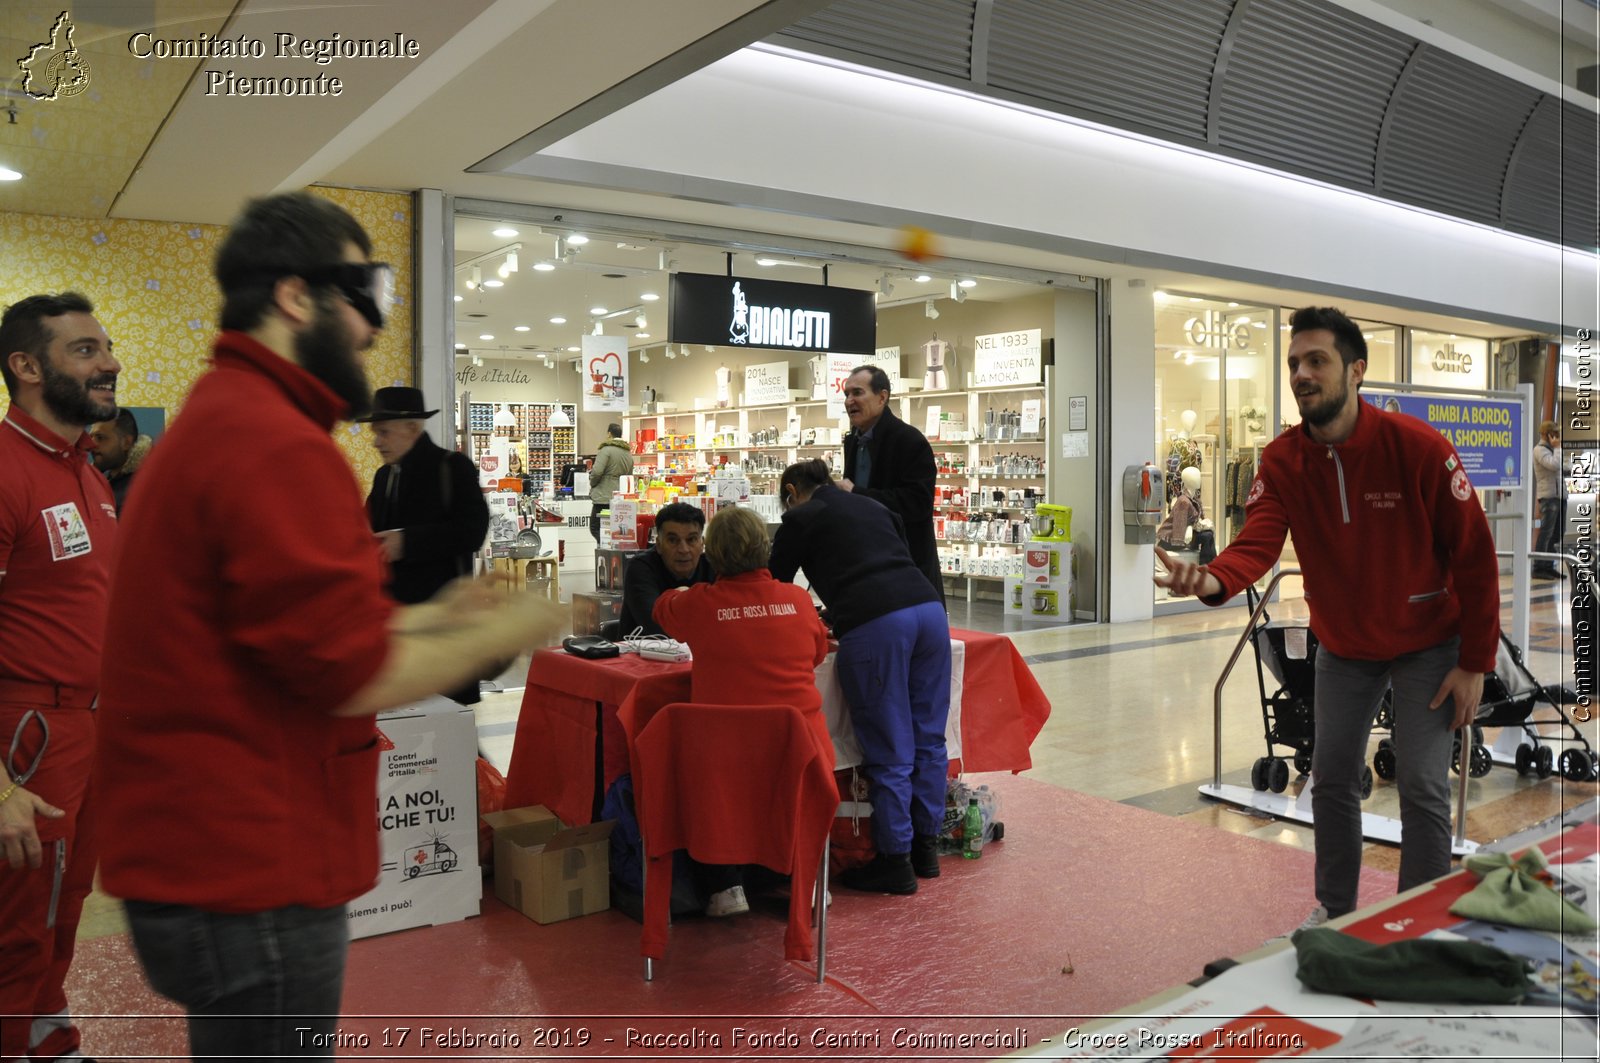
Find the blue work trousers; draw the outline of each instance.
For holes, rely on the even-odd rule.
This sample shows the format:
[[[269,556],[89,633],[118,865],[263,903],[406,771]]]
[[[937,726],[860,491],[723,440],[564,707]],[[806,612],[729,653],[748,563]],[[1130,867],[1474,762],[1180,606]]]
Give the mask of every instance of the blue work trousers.
[[[864,758],[861,770],[868,783],[873,839],[879,853],[909,854],[914,833],[937,835],[943,823],[948,759],[944,738],[951,685],[951,656],[948,620],[942,605],[932,602],[898,610],[847,631],[840,639],[835,667]]]

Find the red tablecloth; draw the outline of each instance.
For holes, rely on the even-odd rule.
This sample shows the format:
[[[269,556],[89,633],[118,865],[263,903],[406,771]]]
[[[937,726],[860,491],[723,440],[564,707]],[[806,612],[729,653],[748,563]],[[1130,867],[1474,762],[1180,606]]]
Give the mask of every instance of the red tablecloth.
[[[647,709],[690,698],[689,665],[640,660],[633,653],[606,660],[588,660],[555,649],[536,652],[531,663],[507,777],[506,807],[543,804],[570,825],[591,822],[596,801],[596,738],[601,736],[601,787],[606,787],[628,767],[626,746],[616,718],[618,706],[631,694]],[[966,645],[961,715],[962,771],[1021,771],[1031,767],[1029,748],[1050,714],[1050,704],[1012,642],[1005,636],[953,629],[951,635]]]

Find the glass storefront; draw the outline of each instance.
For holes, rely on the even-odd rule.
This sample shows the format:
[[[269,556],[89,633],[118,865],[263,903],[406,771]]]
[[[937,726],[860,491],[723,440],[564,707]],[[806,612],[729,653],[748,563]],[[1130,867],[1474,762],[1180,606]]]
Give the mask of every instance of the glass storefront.
[[[1155,401],[1157,436],[1154,442],[1155,459],[1167,477],[1166,496],[1169,517],[1160,533],[1166,548],[1180,550],[1188,560],[1208,560],[1211,551],[1224,548],[1244,521],[1243,506],[1261,449],[1272,437],[1276,313],[1272,308],[1158,291],[1155,312]],[[1168,600],[1165,589],[1155,588],[1157,603]]]

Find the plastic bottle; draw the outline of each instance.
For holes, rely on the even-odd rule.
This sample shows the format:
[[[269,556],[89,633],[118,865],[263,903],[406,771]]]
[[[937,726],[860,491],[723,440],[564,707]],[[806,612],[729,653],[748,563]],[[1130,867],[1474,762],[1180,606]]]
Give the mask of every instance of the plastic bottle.
[[[980,859],[984,842],[984,833],[982,815],[977,798],[971,797],[965,815],[963,830],[963,841],[962,856],[967,859]]]

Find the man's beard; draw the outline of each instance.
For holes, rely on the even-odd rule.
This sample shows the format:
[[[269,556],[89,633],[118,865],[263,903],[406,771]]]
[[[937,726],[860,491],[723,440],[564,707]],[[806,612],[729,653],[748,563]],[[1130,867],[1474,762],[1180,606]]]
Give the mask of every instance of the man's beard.
[[[85,426],[115,418],[118,408],[115,402],[100,403],[91,396],[89,388],[104,384],[116,385],[116,373],[101,374],[80,383],[68,375],[55,371],[47,356],[40,358],[42,382],[42,397],[46,406],[56,418],[65,423]]]
[[[295,336],[294,342],[296,358],[301,367],[322,382],[350,407],[349,416],[354,419],[370,411],[372,400],[371,388],[363,368],[356,357],[355,343],[340,317],[332,297],[318,299],[316,316],[307,328]]]
[[[1301,406],[1302,418],[1311,426],[1319,428],[1324,427],[1333,421],[1340,413],[1348,401],[1349,385],[1347,381],[1342,380],[1340,389],[1337,393],[1325,395],[1308,408]]]

